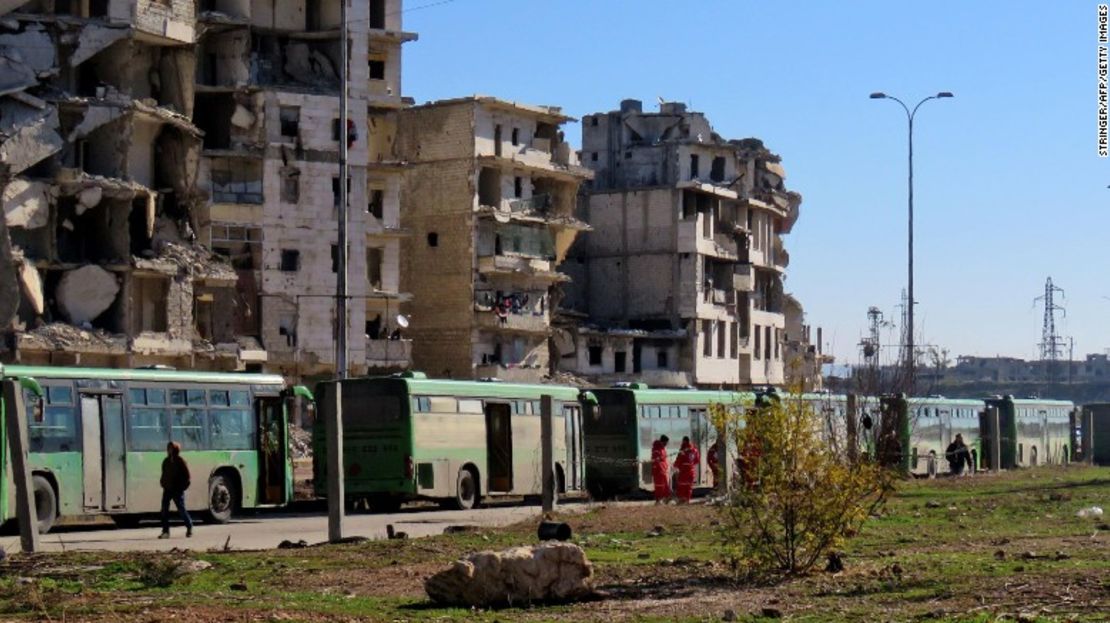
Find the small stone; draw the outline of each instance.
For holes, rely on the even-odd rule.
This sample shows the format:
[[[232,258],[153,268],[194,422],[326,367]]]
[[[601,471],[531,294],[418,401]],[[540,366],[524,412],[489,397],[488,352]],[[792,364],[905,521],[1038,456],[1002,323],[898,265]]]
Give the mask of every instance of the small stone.
[[[1032,551],[1026,551],[1020,556],[1024,560],[1034,560],[1040,557],[1034,552]]]
[[[1025,567],[1023,565],[1019,565],[1014,567],[1014,572],[1019,573],[1023,572],[1025,571]]]
[[[649,559],[652,555],[648,552],[639,552],[637,556],[638,559]]]
[[[247,591],[247,585],[242,582],[235,582],[237,583],[233,583],[228,587],[233,591]]]
[[[933,500],[931,500],[925,503],[926,508],[940,508],[941,504],[937,501]]]
[[[1037,615],[1027,612],[1020,612],[1016,617],[1016,621],[1019,623],[1035,623],[1038,619]]]
[[[1004,550],[998,549],[994,554],[995,559],[1000,560],[1005,560],[1006,556],[1006,554]]]
[[[761,611],[761,615],[765,618],[773,618],[775,619],[782,618],[783,614],[781,610],[777,608],[771,607],[763,607]]]
[[[722,616],[722,621],[731,622],[736,621],[737,617],[736,612],[731,609],[726,609]]]
[[[1070,555],[1062,551],[1057,551],[1055,554],[1055,560],[1066,560],[1070,558]]]

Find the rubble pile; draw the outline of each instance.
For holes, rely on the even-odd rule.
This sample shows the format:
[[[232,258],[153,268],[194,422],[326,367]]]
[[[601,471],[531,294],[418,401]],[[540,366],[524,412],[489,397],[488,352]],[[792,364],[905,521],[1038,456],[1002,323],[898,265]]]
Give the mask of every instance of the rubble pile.
[[[451,567],[426,579],[425,591],[434,602],[446,605],[477,607],[525,604],[535,602],[560,602],[580,600],[592,596],[592,566],[582,549],[575,544],[550,542],[535,546],[518,547],[498,552],[490,551],[479,552],[453,563]]]

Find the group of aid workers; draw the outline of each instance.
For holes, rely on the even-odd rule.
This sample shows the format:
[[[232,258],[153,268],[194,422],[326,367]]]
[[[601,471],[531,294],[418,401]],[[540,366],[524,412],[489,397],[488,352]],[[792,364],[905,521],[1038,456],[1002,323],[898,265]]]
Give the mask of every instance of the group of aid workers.
[[[674,496],[680,504],[689,503],[692,497],[700,458],[700,451],[687,437],[683,437],[679,451],[673,464],[677,475]],[[667,451],[669,439],[665,434],[652,444],[652,467],[655,504],[662,504],[672,498],[671,483],[671,468]],[[712,473],[715,487],[718,471],[717,443],[714,443],[707,458],[707,463]]]

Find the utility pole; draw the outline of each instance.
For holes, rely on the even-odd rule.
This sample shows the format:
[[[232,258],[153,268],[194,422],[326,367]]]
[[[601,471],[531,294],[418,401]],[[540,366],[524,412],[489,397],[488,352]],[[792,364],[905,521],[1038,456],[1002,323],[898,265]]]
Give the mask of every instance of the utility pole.
[[[1058,380],[1058,365],[1064,345],[1064,338],[1057,333],[1055,315],[1058,310],[1066,317],[1066,309],[1062,306],[1056,304],[1054,298],[1056,293],[1064,296],[1064,290],[1054,285],[1052,280],[1049,276],[1046,280],[1044,294],[1034,299],[1034,304],[1039,301],[1044,301],[1044,310],[1042,332],[1042,339],[1039,345],[1041,362],[1044,369],[1046,380],[1051,381]],[[1069,356],[1069,372],[1070,370],[1070,354]]]
[[[340,0],[341,41],[341,56],[339,118],[339,187],[336,298],[336,341],[335,356],[337,380],[335,384],[334,407],[327,412],[326,433],[328,480],[328,525],[329,541],[336,542],[344,538],[345,492],[343,450],[342,382],[348,375],[348,237],[348,151],[349,145],[348,112],[349,54],[350,50],[346,0]]]
[[[34,498],[32,474],[28,460],[28,418],[19,381],[12,379],[2,380],[2,398],[6,422],[6,432],[9,448],[12,480],[15,486],[15,500],[22,551],[28,553],[39,551],[40,547],[36,506]]]

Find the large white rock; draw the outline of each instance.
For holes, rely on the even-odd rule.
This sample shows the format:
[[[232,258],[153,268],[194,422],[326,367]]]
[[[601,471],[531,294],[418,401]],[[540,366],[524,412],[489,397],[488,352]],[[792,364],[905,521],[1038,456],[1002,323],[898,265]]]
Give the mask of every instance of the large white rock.
[[[25,262],[21,265],[19,274],[23,292],[36,315],[42,315],[44,312],[44,301],[43,286],[40,274],[35,266],[29,262]]]
[[[96,265],[88,265],[66,272],[59,281],[55,291],[55,297],[60,310],[72,324],[79,325],[92,321],[112,305],[120,289],[117,277],[110,272]]]
[[[532,602],[569,601],[585,598],[592,594],[592,566],[582,549],[576,545],[567,543],[547,543],[535,546],[515,548],[499,552],[487,551],[474,554],[453,563],[451,567],[426,579],[425,584],[426,594],[435,602],[448,605],[471,606],[516,605]]]

